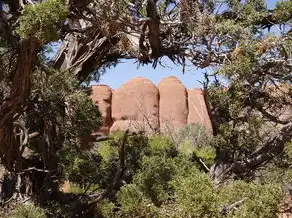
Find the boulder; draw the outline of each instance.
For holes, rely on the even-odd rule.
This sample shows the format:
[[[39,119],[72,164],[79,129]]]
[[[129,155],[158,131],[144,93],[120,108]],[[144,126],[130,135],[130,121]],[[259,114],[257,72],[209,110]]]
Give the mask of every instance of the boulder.
[[[110,131],[112,132],[118,129],[124,131],[128,128],[130,128],[128,124],[137,126],[138,125],[140,129],[138,130],[144,130],[149,133],[157,131],[159,128],[159,93],[157,87],[149,80],[142,77],[138,77],[131,80],[113,92],[112,103],[112,113],[113,125]]]
[[[195,123],[203,125],[207,130],[212,131],[212,125],[209,116],[206,103],[205,104],[204,94],[202,89],[189,89],[188,92],[188,110],[189,110],[187,123],[190,124]]]
[[[188,108],[187,93],[186,89],[180,81],[179,79],[173,76],[169,76],[171,77],[164,78],[158,85],[159,92],[160,96],[159,106],[160,128],[161,133],[169,133],[175,130],[177,130],[181,127],[187,124]]]
[[[92,87],[92,92],[91,97],[93,101],[98,107],[102,115],[103,120],[102,122],[102,126],[100,129],[101,132],[105,134],[108,134],[110,126],[112,125],[111,108],[112,94],[112,90],[109,86],[103,85],[95,85],[93,86]]]

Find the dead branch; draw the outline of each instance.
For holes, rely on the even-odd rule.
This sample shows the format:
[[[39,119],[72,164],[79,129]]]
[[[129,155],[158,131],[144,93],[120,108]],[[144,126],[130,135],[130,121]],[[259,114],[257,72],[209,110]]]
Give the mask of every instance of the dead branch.
[[[40,169],[33,167],[28,168],[21,171],[23,172],[17,173],[19,174],[24,174],[25,172],[32,171],[42,172],[46,173],[50,173],[54,171],[57,171],[55,170],[50,170]]]
[[[159,17],[156,4],[157,0],[147,0],[146,8],[147,14],[147,18],[142,25],[141,32],[139,40],[140,61],[144,63],[151,62],[152,59],[157,60],[161,55],[161,50],[160,29],[160,17]]]
[[[244,203],[247,199],[248,198],[244,198],[240,200],[228,205],[223,207],[223,208],[220,212],[221,214],[225,216],[229,214],[231,211],[236,210],[242,205],[244,204]]]
[[[210,172],[210,168],[205,164],[203,160],[194,153],[193,152],[193,157],[195,161],[199,164],[205,173],[209,173]]]

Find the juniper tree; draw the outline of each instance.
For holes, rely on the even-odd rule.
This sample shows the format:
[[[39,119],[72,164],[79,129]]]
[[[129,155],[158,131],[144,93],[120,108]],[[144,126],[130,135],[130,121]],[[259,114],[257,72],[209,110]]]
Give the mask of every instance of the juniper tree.
[[[191,62],[196,67],[208,70],[212,75],[206,74],[206,95],[210,104],[210,113],[213,123],[215,139],[213,145],[216,149],[216,159],[210,170],[209,176],[217,185],[229,179],[255,179],[264,167],[267,168],[273,165],[284,168],[290,167],[287,155],[292,135],[291,115],[280,115],[289,109],[291,102],[291,29],[292,6],[290,1],[279,1],[273,9],[268,9],[265,0],[236,1],[232,0],[220,1],[208,0],[200,1],[184,0],[180,1],[134,0],[101,1],[51,0],[43,1],[23,0],[1,0],[0,5],[0,70],[0,160],[6,171],[6,176],[2,183],[1,200],[5,203],[13,194],[33,196],[39,201],[45,202],[52,197],[58,198],[58,184],[62,181],[63,171],[58,166],[60,159],[60,153],[68,148],[79,146],[82,136],[89,134],[98,127],[100,115],[89,99],[87,91],[81,85],[98,77],[109,66],[117,64],[120,59],[136,59],[141,64],[152,64],[154,69],[164,56],[185,68],[186,62]],[[47,55],[55,42],[61,44],[55,57],[50,59]],[[222,79],[228,82],[228,88],[221,84]],[[208,82],[211,76],[215,77],[215,82]]]

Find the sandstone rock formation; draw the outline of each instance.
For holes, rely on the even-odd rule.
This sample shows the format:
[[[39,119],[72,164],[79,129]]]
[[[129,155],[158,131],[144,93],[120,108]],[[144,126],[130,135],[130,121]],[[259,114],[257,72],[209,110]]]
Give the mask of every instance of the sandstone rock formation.
[[[100,130],[102,133],[107,134],[109,133],[109,128],[112,124],[111,107],[112,95],[112,91],[110,87],[105,85],[95,85],[93,86],[92,87],[92,92],[91,97],[93,101],[98,107],[102,115],[103,120],[102,122],[102,126]]]
[[[157,88],[150,80],[140,77],[131,80],[113,92],[112,105],[112,118],[114,123],[110,131],[124,130],[128,128],[131,130],[141,131],[145,131],[151,133],[156,132],[159,128],[159,110],[158,106],[159,102],[159,93]]]
[[[202,90],[198,89],[193,89],[187,90],[179,80],[175,77],[171,76],[163,79],[159,84],[158,88],[149,80],[141,77],[135,78],[124,84],[119,89],[113,90],[109,87],[104,85],[97,85],[93,86],[92,97],[93,101],[97,104],[103,116],[103,126],[100,131],[105,134],[110,132],[130,130],[131,131],[144,131],[150,134],[158,132],[167,133],[174,131],[187,124],[196,123],[202,124],[212,132],[212,126],[208,114]]]
[[[211,130],[212,128],[211,120],[210,119],[206,105],[206,102],[205,102],[203,90],[199,89],[189,89],[188,92],[188,107],[189,111],[188,115],[188,119],[187,123],[189,124],[193,123],[197,123],[202,125],[206,127],[207,129]]]
[[[160,96],[159,107],[160,129],[160,133],[165,133],[173,131],[173,129],[178,128],[187,124],[188,109],[187,94],[186,88],[183,85],[176,77],[171,76],[163,79],[158,85],[159,92]]]

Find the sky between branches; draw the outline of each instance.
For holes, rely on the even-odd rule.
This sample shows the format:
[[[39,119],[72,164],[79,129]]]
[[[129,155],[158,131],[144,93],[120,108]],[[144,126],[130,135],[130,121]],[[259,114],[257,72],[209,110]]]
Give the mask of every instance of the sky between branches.
[[[141,76],[150,79],[154,84],[158,84],[162,78],[169,76],[174,76],[178,77],[187,88],[202,87],[201,80],[202,82],[204,78],[203,73],[207,71],[211,71],[213,69],[205,69],[203,70],[197,69],[193,66],[189,65],[186,67],[186,71],[183,75],[182,66],[177,66],[172,63],[168,58],[162,58],[164,66],[165,67],[159,66],[155,69],[152,68],[151,65],[141,66],[137,69],[137,63],[135,63],[135,60],[125,60],[121,62],[124,62],[119,64],[114,68],[108,69],[105,74],[101,77],[100,84],[104,84],[108,85],[113,88],[119,88],[123,84],[131,79],[135,77]],[[268,8],[273,8],[278,0],[266,0]]]

